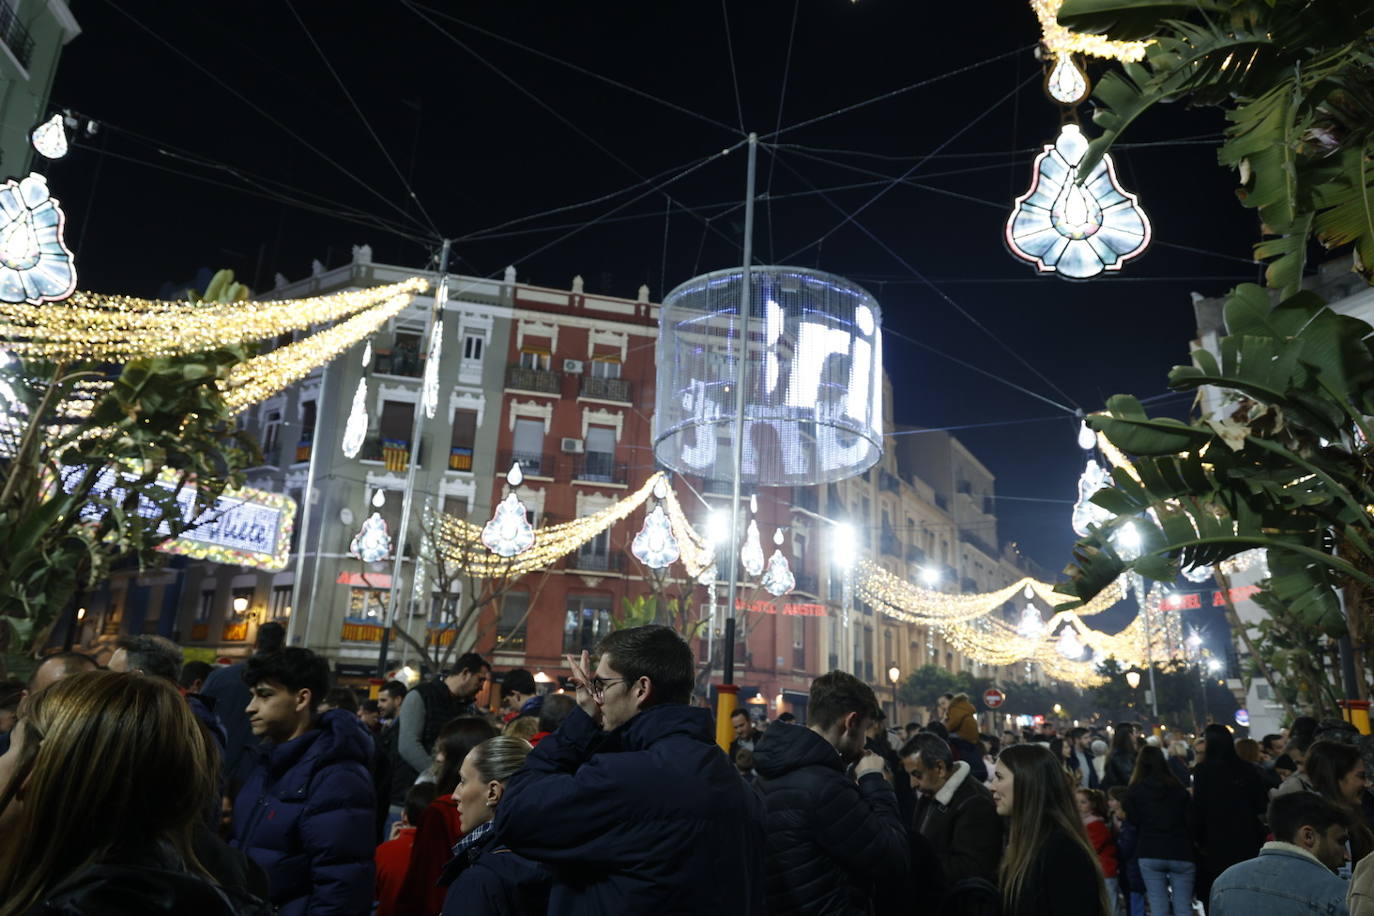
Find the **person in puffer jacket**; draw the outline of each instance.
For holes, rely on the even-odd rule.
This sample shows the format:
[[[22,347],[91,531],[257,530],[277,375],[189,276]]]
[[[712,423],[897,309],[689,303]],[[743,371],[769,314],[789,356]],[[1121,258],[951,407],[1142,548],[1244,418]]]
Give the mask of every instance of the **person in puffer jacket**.
[[[371,911],[374,872],[375,796],[369,763],[374,751],[371,737],[354,713],[338,708],[317,716],[317,708],[330,684],[327,662],[309,650],[291,647],[270,655],[253,656],[245,667],[244,678],[252,697],[246,710],[254,736],[267,740],[254,770],[237,797],[233,810],[234,843],[267,872],[271,901],[280,916],[355,916]]]
[[[755,748],[756,789],[762,794],[766,811],[767,850],[766,869],[768,912],[780,914],[869,914],[876,884],[904,882],[908,865],[908,839],[892,786],[883,778],[884,759],[863,747],[868,723],[877,717],[877,703],[872,688],[845,672],[834,671],[813,681],[808,704],[808,726],[776,723],[766,731]],[[845,773],[848,764],[856,763],[852,777]]]

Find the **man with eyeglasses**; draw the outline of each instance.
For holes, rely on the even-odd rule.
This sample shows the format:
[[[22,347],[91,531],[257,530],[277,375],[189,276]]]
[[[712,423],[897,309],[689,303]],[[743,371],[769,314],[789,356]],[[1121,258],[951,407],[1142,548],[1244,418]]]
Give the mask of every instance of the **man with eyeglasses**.
[[[547,913],[551,915],[623,913],[763,913],[763,826],[761,805],[714,742],[715,727],[709,710],[687,706],[695,679],[695,660],[688,645],[668,626],[643,626],[613,632],[600,643],[595,669],[587,652],[569,660],[578,704],[557,730],[543,739],[506,786],[495,819],[496,840],[518,854],[548,866],[555,875]]]
[[[970,775],[969,765],[963,761],[956,761],[949,744],[934,734],[920,732],[902,747],[901,756],[911,783],[918,793],[913,828],[928,841],[938,861],[947,886],[968,878],[982,878],[995,881],[1002,852],[1003,828],[990,791]]]

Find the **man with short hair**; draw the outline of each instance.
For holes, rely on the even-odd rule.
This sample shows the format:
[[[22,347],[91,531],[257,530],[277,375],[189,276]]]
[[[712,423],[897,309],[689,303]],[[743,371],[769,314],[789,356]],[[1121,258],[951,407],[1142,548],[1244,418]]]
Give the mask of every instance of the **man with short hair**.
[[[500,676],[500,680],[503,706],[506,711],[502,719],[507,723],[522,715],[536,716],[543,699],[537,695],[537,688],[533,676],[528,670],[521,668],[514,668]]]
[[[1280,734],[1266,734],[1261,741],[1261,750],[1263,762],[1272,767],[1272,761],[1285,752],[1286,739]]]
[[[745,749],[753,751],[761,734],[756,728],[747,709],[737,707],[731,714],[731,719],[734,737],[730,745],[728,753],[731,760],[736,760],[739,751]]]
[[[1351,814],[1316,793],[1301,791],[1275,797],[1269,804],[1268,821],[1274,840],[1264,844],[1256,858],[1233,865],[1221,873],[1212,886],[1208,916],[1250,916],[1267,913],[1302,913],[1347,914],[1347,882],[1334,873],[1348,862],[1347,842]]]
[[[1093,762],[1094,756],[1091,747],[1093,736],[1087,728],[1075,727],[1068,732],[1067,739],[1071,744],[1071,752],[1068,762],[1069,768],[1074,771],[1080,788],[1095,789],[1100,788],[1100,781]]]
[[[205,680],[215,670],[209,663],[198,660],[184,662],[178,681],[180,686],[189,695],[201,695]]]
[[[568,659],[577,688],[575,710],[529,754],[525,766],[511,777],[496,811],[495,842],[549,867],[555,876],[547,911],[551,916],[674,913],[762,914],[762,821],[758,801],[714,742],[715,730],[710,710],[688,705],[697,672],[693,652],[670,627],[650,625],[613,631],[600,644],[595,669],[584,650],[580,660]]]
[[[171,640],[158,635],[119,636],[108,666],[109,670],[121,673],[134,672],[153,677],[160,677],[177,685],[181,690],[180,679],[182,669],[183,649]],[[191,710],[215,740],[221,753],[225,753],[228,737],[227,728],[215,710],[214,700],[182,690]]]
[[[982,878],[995,882],[1003,846],[1003,827],[990,791],[970,775],[969,765],[963,760],[956,761],[948,743],[933,734],[919,733],[900,749],[905,769],[918,795],[913,823],[915,830],[927,840],[934,852],[947,887],[967,878]]]
[[[70,676],[87,671],[97,670],[99,666],[90,656],[74,651],[62,651],[45,656],[34,670],[25,689],[20,693],[16,707],[27,697],[34,695],[57,681]],[[0,754],[6,753],[9,749],[11,732],[1,732],[0,737]]]
[[[393,810],[403,804],[405,792],[420,774],[432,766],[435,743],[444,724],[457,716],[478,714],[472,701],[483,688],[490,674],[490,663],[476,652],[468,652],[458,658],[449,672],[440,679],[423,682],[406,694],[400,710],[395,745],[391,750],[391,795]]]
[[[540,709],[538,721],[538,731],[530,739],[531,746],[537,746],[539,742],[558,729],[576,707],[576,702],[573,697],[566,694],[554,694],[545,697]]]
[[[380,690],[377,698],[380,716],[384,727],[394,726],[394,720],[398,717],[402,703],[408,691],[407,686],[399,680],[392,680],[384,684]]]
[[[258,744],[245,711],[251,697],[243,678],[247,662],[239,662],[211,672],[206,678],[201,691],[202,696],[213,698],[213,708],[223,723],[227,732],[224,771],[231,795],[253,772]],[[285,643],[285,627],[274,620],[259,624],[255,640],[253,657],[266,656],[281,651]]]
[[[254,735],[266,742],[258,762],[236,800],[233,813],[233,845],[246,853],[267,872],[271,902],[280,916],[350,916],[369,912],[373,896],[376,809],[371,776],[367,767],[373,742],[353,712],[337,708],[319,715],[318,706],[329,688],[330,675],[326,661],[309,650],[293,647],[248,659],[243,677],[252,694],[246,712]]]
[[[880,717],[874,690],[845,671],[833,671],[812,682],[807,710],[809,726],[771,725],[755,748],[756,786],[763,796],[767,817],[767,890],[769,912],[795,914],[868,913],[877,883],[900,884],[906,878],[908,840],[892,786],[883,778],[884,758],[864,748],[868,725]],[[853,763],[853,777],[845,770]]]

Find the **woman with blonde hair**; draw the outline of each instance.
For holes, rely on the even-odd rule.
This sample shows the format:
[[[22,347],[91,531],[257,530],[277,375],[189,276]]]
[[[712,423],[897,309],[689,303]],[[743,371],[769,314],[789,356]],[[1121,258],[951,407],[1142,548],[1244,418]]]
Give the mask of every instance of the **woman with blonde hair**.
[[[193,851],[193,838],[209,797],[217,789],[217,777],[200,725],[175,686],[161,678],[95,670],[70,676],[30,696],[23,704],[9,750],[0,759],[0,891],[0,916],[47,912],[195,913],[199,916],[238,916],[271,912],[259,899],[217,885]]]
[[[998,873],[1005,916],[1111,916],[1112,907],[1095,850],[1088,838],[1060,761],[1046,747],[1035,745],[1020,745],[1005,749],[997,761],[991,787],[998,814],[1009,818],[1009,838]]]
[[[532,916],[546,913],[551,886],[551,874],[541,865],[516,854],[494,839],[492,831],[495,815],[507,782],[524,764],[531,748],[528,742],[515,737],[499,736],[483,742],[468,754],[461,767],[459,784],[454,793],[467,833],[454,848],[454,858],[445,869],[444,882],[451,882],[442,911],[445,916]]]

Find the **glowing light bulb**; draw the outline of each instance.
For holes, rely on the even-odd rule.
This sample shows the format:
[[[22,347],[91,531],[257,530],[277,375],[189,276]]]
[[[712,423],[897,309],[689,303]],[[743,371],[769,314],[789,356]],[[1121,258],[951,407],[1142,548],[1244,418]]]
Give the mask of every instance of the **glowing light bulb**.
[[[783,530],[779,527],[775,532],[773,539],[774,544],[779,547],[783,546],[784,540]]]
[[[512,487],[518,487],[523,483],[524,477],[523,472],[518,462],[514,462],[511,467],[506,476],[507,483]]]
[[[1080,423],[1080,428],[1078,434],[1077,441],[1080,448],[1087,450],[1094,448],[1096,445],[1096,435],[1088,426],[1085,421]]]
[[[379,509],[385,506],[386,496],[385,490],[379,488],[375,492],[371,502],[374,507]]]

